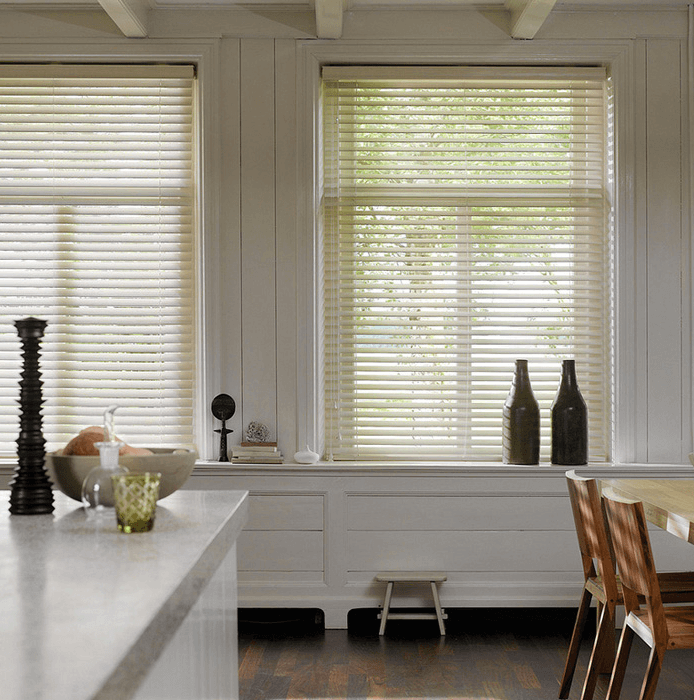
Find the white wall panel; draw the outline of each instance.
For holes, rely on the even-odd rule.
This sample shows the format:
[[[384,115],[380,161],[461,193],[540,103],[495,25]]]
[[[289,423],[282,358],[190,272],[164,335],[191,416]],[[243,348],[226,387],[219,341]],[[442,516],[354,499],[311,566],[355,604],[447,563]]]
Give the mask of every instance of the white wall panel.
[[[245,531],[254,530],[273,530],[322,531],[324,527],[323,512],[323,497],[318,495],[298,495],[294,493],[279,495],[252,494],[249,499],[249,515]]]
[[[221,343],[219,349],[220,361],[210,385],[208,392],[212,398],[222,392],[232,396],[237,403],[237,411],[225,426],[234,431],[228,438],[229,444],[233,444],[242,432],[242,413],[240,406],[242,381],[241,352],[242,291],[241,242],[241,194],[240,51],[240,41],[235,39],[226,39],[220,46],[220,93],[217,97],[220,108],[220,134],[219,155],[222,165],[220,169],[221,176],[219,182],[213,184],[218,188],[220,241],[218,250],[206,251],[207,255],[218,255],[214,292],[217,298],[214,305],[218,315],[213,319],[208,319],[206,325],[208,331],[213,328]],[[217,459],[219,452],[219,436],[215,435],[211,441],[213,446],[205,456],[210,459]],[[212,280],[206,276],[205,280],[208,286]]]
[[[287,458],[291,459],[295,451],[301,447],[296,444],[297,424],[300,420],[297,409],[297,334],[298,330],[297,307],[297,235],[306,235],[306,231],[299,232],[297,225],[297,80],[296,45],[293,40],[278,40],[275,44],[275,90],[276,162],[277,294],[277,403],[278,437]]]
[[[276,438],[277,385],[276,294],[275,145],[275,72],[274,41],[267,39],[244,39],[241,43],[240,102],[241,122],[241,250],[242,320],[241,325],[243,382],[240,408],[244,430],[250,421],[260,421],[269,427],[272,439]]]
[[[485,532],[481,531],[395,532],[361,532],[353,531],[348,534],[347,568],[349,572],[358,571],[421,570],[466,571],[509,571],[524,572],[541,571],[548,572],[575,570],[578,557],[575,532],[564,531],[550,532],[537,530],[532,532],[512,531]]]
[[[285,571],[289,572],[304,571],[323,571],[323,532],[273,531],[243,531],[238,541],[238,551],[239,571]]]
[[[681,334],[683,326],[682,265],[689,262],[681,260],[682,242],[682,226],[681,222],[683,162],[681,152],[683,120],[682,79],[680,72],[682,44],[677,40],[655,39],[647,42],[647,133],[646,156],[648,168],[647,177],[647,242],[648,344],[648,462],[679,462],[682,458],[683,407],[682,402],[682,345]]]
[[[568,497],[525,497],[509,496],[487,497],[452,496],[369,496],[348,496],[348,529],[360,531],[412,531],[521,530],[552,529],[573,531],[574,527]]]
[[[239,598],[241,607],[312,607],[324,609],[328,627],[345,627],[349,609],[377,606],[383,599],[383,586],[373,579],[378,571],[392,569],[432,569],[445,571],[449,578],[441,588],[442,604],[449,607],[520,606],[577,606],[582,580],[580,557],[563,471],[552,468],[480,467],[476,473],[454,475],[444,468],[391,470],[376,466],[369,475],[346,466],[322,465],[290,468],[233,465],[212,468],[204,475],[192,475],[189,488],[242,488],[251,491],[251,527],[260,529],[244,531],[239,541]],[[656,562],[660,570],[694,569],[694,547],[657,528],[650,528]],[[617,472],[595,467],[594,476],[643,476],[650,473],[647,466],[634,471],[624,466]],[[665,478],[687,478],[687,468],[662,472]],[[415,594],[406,604],[415,606],[419,599]],[[323,512],[323,527],[317,529]]]

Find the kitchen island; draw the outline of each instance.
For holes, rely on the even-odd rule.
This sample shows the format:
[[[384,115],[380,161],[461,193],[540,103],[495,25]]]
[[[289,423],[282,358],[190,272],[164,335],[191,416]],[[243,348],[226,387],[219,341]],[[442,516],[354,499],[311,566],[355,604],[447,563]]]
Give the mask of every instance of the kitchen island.
[[[55,491],[55,512],[51,515],[9,515],[9,491],[0,492],[0,656],[1,696],[7,700],[125,700],[238,698],[235,542],[247,518],[247,494],[239,491],[192,491],[180,490],[159,502],[152,532],[128,535],[117,532],[113,510],[89,515],[78,503]]]

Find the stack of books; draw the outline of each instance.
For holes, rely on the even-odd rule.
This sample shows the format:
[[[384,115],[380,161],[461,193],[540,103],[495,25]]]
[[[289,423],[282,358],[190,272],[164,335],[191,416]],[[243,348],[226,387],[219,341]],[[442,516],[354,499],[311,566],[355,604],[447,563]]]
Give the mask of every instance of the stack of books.
[[[232,462],[239,463],[283,463],[283,458],[281,453],[278,449],[276,442],[241,442],[240,444],[232,446]]]

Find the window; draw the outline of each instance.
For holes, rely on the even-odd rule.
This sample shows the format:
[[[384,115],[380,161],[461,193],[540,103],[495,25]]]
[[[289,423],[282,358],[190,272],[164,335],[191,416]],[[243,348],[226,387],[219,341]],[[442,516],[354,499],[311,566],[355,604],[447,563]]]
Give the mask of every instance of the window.
[[[192,66],[0,65],[0,299],[0,374],[2,398],[1,453],[16,454],[20,346],[14,321],[31,315],[48,321],[42,344],[43,426],[48,450],[61,447],[82,428],[101,423],[104,408],[117,403],[116,433],[138,445],[168,446],[192,443],[195,352],[195,99],[194,72]]]
[[[580,388],[589,407],[590,458],[597,461],[608,458],[611,371],[609,82],[603,69],[507,68],[380,68],[324,67],[323,72],[323,159],[322,210],[324,421],[326,454],[336,459],[481,460],[501,461],[501,410],[511,385],[515,358],[527,358],[534,391],[542,412],[542,459],[549,459],[549,408],[558,387],[562,359],[575,358]]]

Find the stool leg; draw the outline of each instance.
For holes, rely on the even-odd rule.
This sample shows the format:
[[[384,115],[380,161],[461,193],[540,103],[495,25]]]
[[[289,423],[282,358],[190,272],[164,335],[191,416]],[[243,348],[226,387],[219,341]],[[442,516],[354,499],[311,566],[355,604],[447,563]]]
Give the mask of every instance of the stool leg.
[[[438,593],[437,586],[436,582],[432,581],[430,582],[431,586],[432,594],[435,606],[438,623],[441,635],[446,635],[442,612],[440,601]]]
[[[381,622],[380,626],[379,635],[384,635],[388,613],[390,605],[393,588],[393,581],[388,581],[387,586],[381,618]]]

